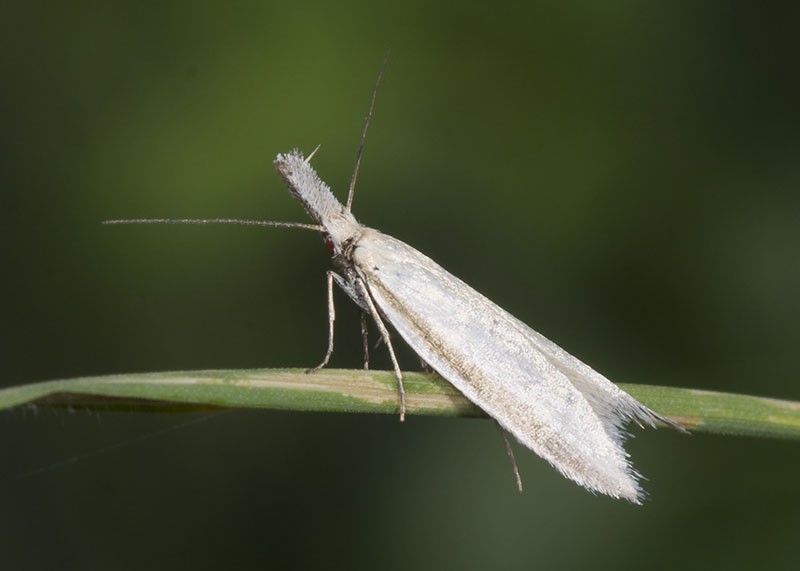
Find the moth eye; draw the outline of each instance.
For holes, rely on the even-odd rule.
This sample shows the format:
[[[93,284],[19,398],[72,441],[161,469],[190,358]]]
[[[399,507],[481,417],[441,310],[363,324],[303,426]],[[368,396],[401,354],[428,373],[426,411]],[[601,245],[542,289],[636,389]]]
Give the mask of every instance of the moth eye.
[[[325,241],[325,248],[327,252],[330,256],[334,254],[334,245],[331,239],[327,238]]]

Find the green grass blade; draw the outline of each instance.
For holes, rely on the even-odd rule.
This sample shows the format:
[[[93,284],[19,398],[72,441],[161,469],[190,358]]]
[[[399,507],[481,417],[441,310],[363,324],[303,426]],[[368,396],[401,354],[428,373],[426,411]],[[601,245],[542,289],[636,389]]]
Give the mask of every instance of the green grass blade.
[[[383,371],[345,370],[328,369],[308,374],[300,369],[259,369],[255,370],[214,370],[102,376],[42,382],[0,389],[0,410],[27,404],[113,410],[174,412],[214,408],[266,408],[305,411],[360,412],[398,414],[398,396],[394,373]],[[620,384],[623,388],[650,408],[685,425],[690,431],[786,438],[800,438],[800,403],[759,397],[688,389],[629,384]],[[405,381],[407,413],[444,416],[484,416],[482,412],[445,381],[434,375],[406,372]]]

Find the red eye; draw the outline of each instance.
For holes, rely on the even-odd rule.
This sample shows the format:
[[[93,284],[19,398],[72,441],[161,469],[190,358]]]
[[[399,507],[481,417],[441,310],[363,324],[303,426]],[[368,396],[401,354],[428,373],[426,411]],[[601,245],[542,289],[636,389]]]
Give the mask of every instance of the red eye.
[[[327,239],[325,241],[325,248],[328,253],[328,254],[333,255],[334,253],[334,245],[332,241],[333,240]]]

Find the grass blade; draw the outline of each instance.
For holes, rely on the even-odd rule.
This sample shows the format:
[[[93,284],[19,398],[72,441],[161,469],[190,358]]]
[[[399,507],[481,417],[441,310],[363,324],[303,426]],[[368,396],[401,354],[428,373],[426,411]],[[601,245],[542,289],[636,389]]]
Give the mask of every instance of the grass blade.
[[[107,410],[162,412],[194,411],[212,408],[259,408],[312,411],[398,414],[398,398],[394,373],[383,371],[348,370],[329,369],[307,374],[301,369],[256,369],[252,370],[214,370],[99,376],[33,383],[0,390],[0,410],[28,404]],[[800,403],[752,396],[659,386],[620,384],[624,389],[653,410],[681,423],[693,432],[700,432],[800,439]],[[450,416],[485,416],[482,412],[445,381],[433,374],[405,373],[407,414]]]

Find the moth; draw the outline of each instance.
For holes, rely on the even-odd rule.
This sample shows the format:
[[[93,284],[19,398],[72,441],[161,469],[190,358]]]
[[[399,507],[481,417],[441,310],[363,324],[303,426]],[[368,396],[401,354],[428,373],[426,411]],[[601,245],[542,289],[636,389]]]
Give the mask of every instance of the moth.
[[[387,325],[392,327],[427,365],[453,385],[521,443],[552,464],[561,474],[590,490],[639,504],[644,494],[623,445],[625,438],[624,426],[627,422],[655,426],[659,423],[682,429],[678,424],[654,412],[587,365],[544,337],[406,243],[360,223],[351,212],[352,198],[366,134],[383,68],[372,96],[346,204],[340,203],[310,164],[313,153],[307,158],[297,150],[277,155],[274,164],[292,196],[299,201],[314,224],[249,220],[214,219],[202,220],[170,219],[113,220],[106,223],[229,223],[306,228],[320,233],[338,271],[328,271],[329,341],[325,357],[317,369],[327,364],[333,350],[333,283],[337,284],[375,323],[388,350],[398,383],[401,421],[406,411],[401,371],[394,352]]]

